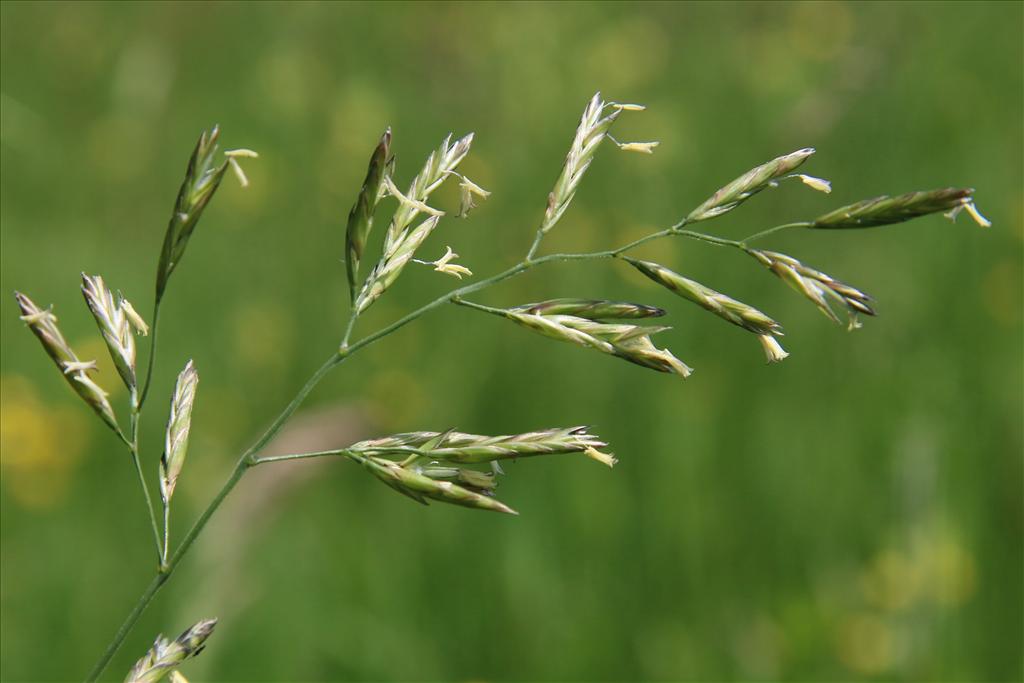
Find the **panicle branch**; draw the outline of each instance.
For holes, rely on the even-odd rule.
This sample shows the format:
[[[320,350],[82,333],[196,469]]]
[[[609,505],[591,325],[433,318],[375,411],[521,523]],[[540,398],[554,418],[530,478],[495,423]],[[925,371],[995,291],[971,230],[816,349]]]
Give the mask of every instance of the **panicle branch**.
[[[581,453],[610,467],[617,463],[613,455],[600,451],[608,445],[588,431],[585,426],[549,429],[515,435],[487,436],[463,433],[450,430],[446,432],[411,432],[360,442],[345,450],[344,454],[362,464],[377,478],[392,488],[418,502],[426,504],[428,499],[462,506],[513,514],[519,514],[493,498],[499,461],[546,455]],[[468,466],[489,464],[496,469],[489,474]],[[389,459],[387,455],[406,457],[402,462]]]

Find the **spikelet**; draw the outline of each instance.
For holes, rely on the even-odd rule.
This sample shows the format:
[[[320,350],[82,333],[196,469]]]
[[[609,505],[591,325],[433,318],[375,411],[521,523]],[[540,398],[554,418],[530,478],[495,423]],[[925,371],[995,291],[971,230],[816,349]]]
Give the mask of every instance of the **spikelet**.
[[[764,313],[757,309],[698,283],[656,263],[627,258],[625,259],[647,277],[683,298],[693,302],[723,319],[755,334],[760,338],[769,362],[775,362],[787,357],[777,340],[768,341],[774,337],[783,335],[781,325]]]
[[[403,236],[382,258],[369,275],[354,303],[355,312],[360,315],[389,288],[398,278],[417,250],[436,227],[439,220],[439,216],[431,216]]]
[[[126,677],[125,683],[157,683],[188,659],[197,656],[203,649],[207,640],[212,633],[217,623],[217,619],[208,619],[196,623],[172,641],[160,635],[146,654],[138,660]]]
[[[690,223],[708,219],[721,215],[735,208],[755,194],[775,185],[777,180],[789,174],[816,151],[812,148],[806,148],[778,157],[749,171],[720,189],[687,216],[686,222]]]
[[[517,515],[517,512],[486,494],[472,489],[480,487],[466,487],[444,479],[436,479],[416,471],[412,468],[405,468],[391,460],[370,456],[355,456],[359,461],[378,479],[397,491],[423,504],[427,504],[427,499],[467,507]]]
[[[955,218],[960,211],[966,209],[983,228],[992,225],[977,210],[973,202],[973,188],[949,188],[912,192],[894,197],[885,195],[865,200],[839,208],[814,220],[810,227],[824,229],[843,229],[873,227],[898,223],[922,216],[937,213],[945,213],[951,218]]]
[[[431,153],[420,172],[414,179],[403,196],[409,199],[411,203],[400,203],[389,226],[385,240],[384,252],[392,251],[396,244],[400,240],[420,211],[419,204],[426,204],[431,193],[439,187],[458,166],[470,150],[474,135],[470,133],[452,143],[452,136],[448,135],[442,142],[439,148]]]
[[[561,173],[548,197],[547,205],[540,229],[541,234],[551,230],[568,208],[584,175],[592,161],[597,150],[614,122],[626,107],[610,105],[602,100],[600,92],[596,92],[588,103],[583,113],[574,138],[569,150]],[[605,116],[605,110],[610,107],[612,111]]]
[[[474,137],[471,133],[453,143],[450,134],[428,158],[423,168],[413,181],[405,194],[399,192],[385,175],[385,183],[394,189],[388,191],[399,199],[399,205],[388,228],[381,257],[368,276],[354,302],[353,306],[356,314],[360,314],[376,301],[397,279],[419,247],[435,228],[442,213],[431,208],[426,203],[431,193],[449,177],[469,152]],[[409,227],[418,214],[423,213],[433,214],[414,228]]]
[[[488,311],[502,315],[525,327],[548,337],[596,350],[660,372],[677,374],[685,379],[693,371],[666,349],[656,349],[649,336],[669,328],[605,323],[570,315],[542,315],[535,313],[523,313],[515,309],[502,310],[497,309]]]
[[[860,327],[859,314],[874,316],[875,312],[870,305],[871,297],[863,292],[814,269],[807,267],[795,258],[775,252],[746,249],[747,252],[793,288],[810,300],[830,319],[841,325],[840,320],[828,303],[828,298],[843,306],[847,310],[849,330]]]
[[[127,387],[134,393],[136,386],[136,349],[134,332],[149,329],[123,296],[115,296],[105,285],[101,276],[89,276],[82,273],[82,291],[86,302],[94,317],[119,374]]]
[[[352,446],[353,450],[372,452],[386,452],[391,449],[412,448],[422,448],[429,443],[429,459],[443,462],[467,465],[545,455],[580,453],[605,448],[607,444],[587,430],[585,426],[549,429],[515,435],[487,436],[454,432],[412,432],[358,443]],[[614,463],[612,456],[604,454],[610,461]]]
[[[161,299],[171,275],[183,256],[186,246],[205,208],[219,187],[228,165],[226,161],[215,165],[219,128],[215,126],[210,130],[202,133],[190,158],[183,183],[180,188],[172,215],[165,236],[157,271],[156,298]]]
[[[372,228],[374,212],[382,197],[382,189],[385,177],[389,172],[393,159],[390,155],[391,129],[387,128],[383,134],[370,159],[366,175],[359,195],[348,216],[346,231],[346,265],[351,301],[355,300],[359,262],[362,257],[369,234]]]
[[[62,374],[74,390],[101,418],[114,431],[120,430],[112,407],[107,398],[108,394],[88,376],[88,372],[95,370],[96,366],[95,361],[80,361],[64,338],[57,326],[57,319],[50,309],[41,309],[27,296],[19,292],[14,292],[21,314],[20,319],[25,322],[40,341],[44,349],[53,360]]]
[[[172,398],[165,439],[165,448],[160,461],[160,485],[161,495],[165,505],[169,504],[185,460],[187,452],[192,412],[198,380],[198,374],[191,359],[178,376]]]
[[[617,319],[632,319],[664,316],[665,311],[657,307],[626,302],[589,299],[561,298],[517,306],[513,310],[518,312],[544,315],[563,314],[594,320]]]

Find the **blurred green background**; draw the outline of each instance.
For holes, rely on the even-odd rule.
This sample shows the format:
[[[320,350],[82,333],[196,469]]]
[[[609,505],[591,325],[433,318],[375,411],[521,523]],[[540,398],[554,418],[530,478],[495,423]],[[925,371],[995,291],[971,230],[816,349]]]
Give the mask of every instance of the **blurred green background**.
[[[603,149],[545,250],[607,248],[672,223],[725,182],[763,160],[808,145],[819,149],[805,170],[835,182],[830,197],[793,184],[765,194],[705,228],[732,238],[877,194],[950,185],[972,185],[993,229],[933,217],[874,231],[783,235],[766,243],[874,294],[881,315],[849,335],[747,258],[697,243],[667,241],[639,251],[765,310],[785,323],[790,360],[768,367],[753,337],[666,293],[619,263],[547,266],[476,297],[494,306],[560,296],[625,298],[665,306],[674,329],[660,339],[697,371],[686,382],[543,338],[469,310],[441,309],[340,368],[319,387],[276,451],[335,445],[395,431],[449,428],[500,434],[558,425],[591,424],[622,460],[613,471],[572,456],[510,465],[499,494],[523,516],[508,518],[438,505],[421,509],[345,462],[310,462],[257,471],[238,488],[117,656],[107,676],[118,681],[159,631],[174,634],[203,616],[222,618],[205,654],[184,669],[192,680],[1020,680],[1022,676],[1022,395],[1022,164],[1022,3],[600,4],[36,4],[2,3],[2,186],[2,677],[6,680],[78,680],[90,667],[152,575],[149,531],[127,455],[69,390],[18,318],[9,294],[15,287],[56,308],[64,332],[83,358],[106,355],[78,290],[78,272],[101,273],[148,317],[157,253],[187,157],[200,130],[219,121],[225,146],[257,149],[245,192],[229,177],[203,219],[166,299],[154,398],[144,424],[145,464],[154,481],[172,380],[189,357],[201,371],[191,450],[178,490],[172,529],[178,539],[220,485],[232,463],[336,344],[347,312],[342,229],[379,132],[392,125],[402,188],[447,131],[478,134],[463,170],[494,194],[467,222],[445,219],[423,254],[436,259],[450,243],[479,277],[504,269],[525,253],[583,106],[592,92],[651,107],[621,120],[619,138],[662,141],[652,158]],[[410,269],[359,326],[365,334],[456,284],[423,267]],[[446,187],[435,202],[453,212],[458,196]],[[111,364],[101,359],[103,384],[116,390]]]

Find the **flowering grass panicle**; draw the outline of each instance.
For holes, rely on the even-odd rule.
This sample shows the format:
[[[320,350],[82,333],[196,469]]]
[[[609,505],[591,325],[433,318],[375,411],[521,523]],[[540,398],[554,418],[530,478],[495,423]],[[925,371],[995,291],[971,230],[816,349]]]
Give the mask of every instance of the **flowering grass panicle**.
[[[449,178],[459,178],[459,216],[465,217],[478,201],[491,194],[456,170],[471,149],[473,133],[454,140],[450,134],[430,155],[404,193],[395,183],[391,129],[386,130],[373,149],[362,186],[348,215],[345,236],[346,276],[353,308],[339,344],[254,444],[239,455],[231,474],[171,554],[169,508],[187,454],[198,376],[191,360],[180,373],[172,393],[164,447],[159,460],[159,483],[164,515],[162,535],[143,468],[139,425],[154,366],[160,302],[199,221],[229,167],[244,187],[250,183],[239,162],[257,155],[249,149],[230,150],[217,157],[219,128],[202,133],[192,153],[165,235],[158,264],[146,379],[138,387],[135,334],[147,334],[147,325],[127,301],[111,292],[99,276],[83,276],[83,294],[131,397],[128,433],[121,430],[105,391],[91,379],[97,363],[79,360],[62,335],[51,310],[38,308],[25,294],[15,293],[21,316],[71,386],[117,434],[130,451],[144,496],[158,558],[157,573],[87,679],[95,682],[163,584],[169,579],[227,496],[251,468],[276,462],[326,457],[357,463],[389,487],[423,504],[431,501],[510,514],[516,511],[495,498],[505,460],[579,453],[609,467],[617,463],[604,441],[582,426],[491,436],[449,430],[401,433],[330,450],[266,456],[260,454],[320,381],[334,368],[433,310],[452,304],[505,319],[544,336],[601,352],[656,371],[687,378],[692,370],[667,349],[656,347],[651,338],[669,328],[644,321],[665,316],[662,308],[615,299],[558,297],[501,309],[465,298],[546,264],[566,262],[625,263],[671,292],[756,335],[769,361],[779,361],[788,355],[779,342],[782,326],[763,312],[659,264],[627,257],[627,252],[658,239],[681,237],[745,252],[815,304],[830,319],[839,321],[832,305],[845,307],[852,328],[860,315],[874,315],[871,297],[787,255],[751,247],[751,243],[791,228],[840,229],[886,225],[941,212],[952,218],[965,210],[981,225],[989,224],[974,205],[974,190],[953,188],[879,197],[842,207],[813,219],[776,225],[739,241],[684,229],[685,224],[699,222],[736,210],[754,195],[791,178],[825,194],[831,191],[831,182],[795,171],[815,152],[807,147],[757,166],[725,185],[676,224],[615,248],[588,252],[538,254],[544,236],[564,218],[605,138],[625,151],[650,155],[658,142],[619,142],[608,133],[622,112],[643,111],[642,105],[605,102],[599,92],[588,100],[532,241],[520,260],[489,277],[470,280],[363,337],[353,337],[357,318],[395,283],[410,261],[432,266],[434,271],[460,279],[474,275],[449,246],[437,261],[415,259],[416,252],[434,232],[445,212],[430,205],[432,193]],[[130,672],[130,683],[156,683],[202,649],[216,621],[200,621],[173,641],[160,637]],[[359,274],[376,212],[387,198],[397,204],[386,231],[380,256],[362,283]]]

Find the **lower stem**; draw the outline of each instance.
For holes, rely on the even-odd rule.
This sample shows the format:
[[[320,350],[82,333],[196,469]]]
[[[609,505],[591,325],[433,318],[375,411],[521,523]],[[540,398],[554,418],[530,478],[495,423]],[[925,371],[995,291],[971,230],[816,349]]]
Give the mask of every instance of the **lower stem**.
[[[388,335],[432,310],[450,302],[468,303],[460,300],[462,296],[483,289],[524,272],[539,264],[557,261],[615,258],[629,250],[653,240],[672,235],[687,236],[716,244],[743,247],[744,243],[681,230],[685,222],[680,222],[674,226],[644,237],[612,250],[577,254],[555,254],[533,258],[544,232],[539,232],[526,258],[519,263],[491,277],[456,289],[426,304],[387,326],[351,344],[347,342],[354,326],[356,315],[351,317],[341,348],[319,368],[259,439],[240,456],[230,476],[185,536],[169,561],[162,562],[161,570],[149,585],[86,680],[91,683],[98,678],[150,603],[159,589],[169,578],[214,514],[248,469],[256,464],[330,454],[340,454],[346,451],[259,458],[254,457],[276,434],[325,375],[354,352]],[[156,325],[159,308],[159,303],[154,310],[153,343],[143,398],[148,389],[155,352]],[[771,230],[793,227],[801,224],[789,224]],[[766,231],[749,239],[771,232]],[[158,548],[161,543],[157,532]]]
[[[91,683],[97,680],[128,634],[132,629],[145,609],[163,584],[170,576],[166,573],[158,573],[147,587],[133,609],[119,629],[113,640],[108,646],[100,659],[86,678],[87,683]]]
[[[161,568],[166,567],[169,548],[169,528],[170,508],[168,500],[163,502],[163,542],[162,551],[160,557],[160,564]]]
[[[86,679],[86,683],[92,683],[97,680],[118,650],[162,585],[167,581],[213,515],[254,462],[252,456],[264,447],[278,432],[284,424],[298,408],[313,389],[328,372],[344,360],[345,356],[335,353],[319,368],[259,439],[240,456],[230,476],[186,535],[169,561],[163,563],[160,571],[145,590],[103,654]]]

